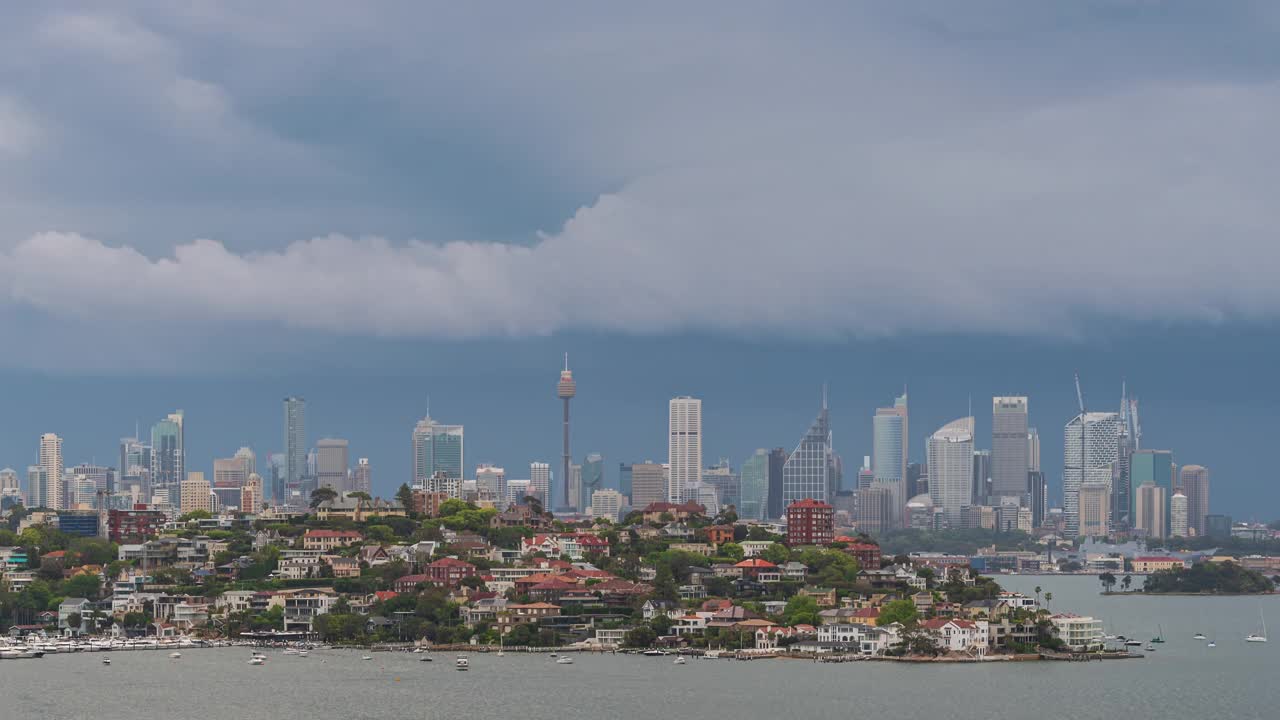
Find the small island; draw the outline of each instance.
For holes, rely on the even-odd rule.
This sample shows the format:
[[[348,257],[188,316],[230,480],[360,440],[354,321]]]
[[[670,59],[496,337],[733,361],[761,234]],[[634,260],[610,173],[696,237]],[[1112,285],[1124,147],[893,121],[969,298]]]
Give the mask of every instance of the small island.
[[[1149,594],[1262,594],[1275,592],[1275,582],[1259,572],[1245,568],[1234,562],[1199,562],[1188,568],[1177,567],[1152,573],[1145,580],[1143,592]]]

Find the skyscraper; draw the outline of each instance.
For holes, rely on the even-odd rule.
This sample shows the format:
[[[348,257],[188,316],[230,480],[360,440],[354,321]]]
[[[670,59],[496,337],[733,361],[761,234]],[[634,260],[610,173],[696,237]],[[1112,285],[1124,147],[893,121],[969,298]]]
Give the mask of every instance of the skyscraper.
[[[118,486],[127,491],[132,485],[137,485],[141,494],[145,496],[149,496],[151,484],[151,465],[152,455],[150,446],[142,442],[137,437],[121,438],[120,445],[120,455],[118,469]]]
[[[461,481],[464,464],[464,425],[443,425],[428,416],[416,423],[413,434],[414,474],[414,485],[425,486],[437,472],[443,472],[448,478]]]
[[[668,458],[669,472],[668,501],[679,503],[694,499],[689,492],[701,484],[702,462],[702,429],[701,400],[686,395],[669,400],[669,431]]]
[[[783,507],[804,499],[813,499],[824,503],[834,499],[833,475],[834,465],[832,440],[826,394],[824,386],[821,409],[817,417],[787,459],[783,467]]]
[[[1028,506],[1028,473],[1030,469],[1028,430],[1028,398],[1024,396],[993,397],[992,406],[992,438],[990,504],[999,506],[1003,498],[1016,498],[1021,506]]]
[[[1210,475],[1208,469],[1200,465],[1184,465],[1181,469],[1181,479],[1180,486],[1187,499],[1188,528],[1194,531],[1197,536],[1204,536],[1206,533],[1205,516],[1210,513]]]
[[[1087,483],[1080,487],[1078,494],[1079,510],[1079,520],[1078,535],[1084,537],[1104,537],[1108,535],[1111,517],[1110,507],[1111,491],[1108,486],[1098,483]]]
[[[535,461],[530,464],[530,488],[536,493],[543,504],[544,508],[550,509],[550,467],[548,463]]]
[[[570,401],[576,394],[576,384],[569,368],[567,353],[564,354],[564,367],[560,374],[557,386],[557,397],[561,399],[563,404],[563,431],[562,482],[564,490],[561,500],[561,504],[566,507],[573,505],[577,496],[570,493],[571,458],[570,445]]]
[[[1029,428],[1027,437],[1028,447],[1028,460],[1029,470],[1035,472],[1041,472],[1041,466],[1040,439],[1036,428]]]
[[[758,450],[742,464],[740,478],[740,502],[738,510],[739,518],[747,520],[767,520],[768,494],[769,451],[762,448]]]
[[[897,508],[903,507],[909,498],[906,477],[908,454],[908,412],[906,392],[897,398],[892,407],[878,408],[873,418],[872,486],[889,488],[891,494],[890,504]],[[892,528],[897,513],[894,512],[887,520]]]
[[[302,397],[285,397],[283,402],[284,422],[284,440],[285,470],[284,481],[287,486],[297,486],[306,473],[307,447],[305,427],[306,403]]]
[[[618,488],[624,497],[630,498],[632,493],[632,464],[624,462],[619,464],[619,483]]]
[[[1078,536],[1080,530],[1079,493],[1082,484],[1104,485],[1110,493],[1114,465],[1118,458],[1120,430],[1120,421],[1117,413],[1091,412],[1082,416],[1078,415],[1066,424],[1064,431],[1064,464],[1063,481],[1065,534],[1070,537]]]
[[[491,500],[496,503],[503,503],[507,496],[507,482],[504,468],[488,464],[482,464],[476,468],[476,485],[481,499]]]
[[[733,471],[727,458],[722,458],[718,464],[704,469],[702,477],[703,484],[711,487],[715,490],[718,503],[722,507],[732,506],[737,508],[741,501],[741,488],[739,475]]]
[[[769,451],[768,474],[767,519],[779,519],[783,517],[785,509],[783,491],[783,470],[788,458],[788,452],[783,448],[779,447]]]
[[[368,458],[359,458],[357,464],[353,470],[351,477],[351,485],[350,490],[354,492],[363,492],[367,494],[371,493],[372,479],[372,471],[370,462]]]
[[[1148,537],[1155,539],[1162,539],[1167,535],[1168,521],[1168,514],[1167,510],[1169,503],[1165,487],[1152,481],[1145,481],[1134,490],[1135,508],[1132,516],[1134,529],[1142,532]]]
[[[584,511],[592,505],[592,496],[598,490],[604,489],[604,460],[602,455],[598,453],[590,453],[585,458],[581,468],[581,480],[579,488],[579,501],[577,507]]]
[[[315,471],[317,487],[328,487],[340,493],[349,491],[348,483],[349,469],[349,443],[346,439],[325,438],[317,441],[316,446],[316,464]]]
[[[271,499],[278,503],[286,502],[286,455],[282,453],[274,453],[269,456],[270,486]]]
[[[581,488],[582,478],[582,465],[575,463],[571,463],[569,467],[569,479],[566,496],[566,502],[561,509],[567,512],[579,512],[585,509],[581,506],[582,496]]]
[[[640,510],[655,502],[662,502],[667,500],[669,490],[666,477],[666,471],[662,464],[648,461],[644,463],[633,463],[632,468],[632,505],[635,509]]]
[[[248,449],[241,447],[241,451],[231,458],[218,458],[214,460],[213,466],[214,470],[213,475],[214,487],[242,487],[248,479],[249,475],[255,472],[255,463],[251,451],[247,454],[242,453]]]
[[[953,420],[931,435],[927,442],[927,463],[929,471],[929,494],[934,508],[941,510],[948,525],[952,527],[960,527],[961,509],[971,503],[973,479],[973,432],[974,420],[971,416]]]
[[[1169,533],[1170,537],[1188,537],[1188,498],[1180,489],[1172,497],[1170,501],[1170,512]]]
[[[241,489],[239,508],[242,513],[255,514],[261,512],[263,501],[263,484],[261,476],[254,472],[248,476],[245,483]]]
[[[179,483],[179,505],[180,513],[185,515],[194,511],[214,512],[211,487],[202,472],[190,472],[187,477]]]
[[[991,450],[975,450],[973,457],[973,463],[971,505],[994,505],[999,504],[990,499],[991,473]]]
[[[62,450],[62,438],[53,433],[45,433],[40,437],[39,456],[39,463],[42,475],[41,479],[43,486],[40,492],[40,501],[37,507],[59,510],[66,508],[66,501],[64,497],[63,484],[64,465]]]
[[[1137,505],[1136,493],[1138,488],[1147,483],[1152,483],[1164,489],[1160,497],[1165,502],[1160,514],[1167,521],[1169,510],[1168,504],[1173,492],[1175,469],[1172,452],[1168,450],[1155,450],[1137,449],[1132,452],[1129,459],[1130,493],[1133,505],[1130,511],[1136,513]],[[1131,526],[1138,528],[1136,515],[1131,515]]]
[[[178,486],[186,477],[184,447],[184,414],[181,409],[153,425],[151,432],[151,474],[153,487],[166,487],[172,496],[177,496]]]

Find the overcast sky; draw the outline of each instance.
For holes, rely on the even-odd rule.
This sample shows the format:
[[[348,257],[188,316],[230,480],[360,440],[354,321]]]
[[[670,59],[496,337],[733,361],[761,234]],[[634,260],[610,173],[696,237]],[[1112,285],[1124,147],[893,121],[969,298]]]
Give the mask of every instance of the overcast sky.
[[[1280,147],[1280,8],[1269,2],[1009,2],[779,3],[451,3],[245,2],[37,3],[7,9],[0,30],[0,319],[6,331],[0,362],[6,376],[233,378],[306,370],[344,383],[344,373],[408,372],[423,358],[517,355],[537,349],[554,374],[554,346],[619,342],[666,359],[688,339],[740,348],[708,363],[752,365],[759,345],[877,354],[887,347],[981,348],[993,340],[1028,350],[984,362],[993,368],[1115,347],[1136,337],[1274,339],[1279,303]],[[536,442],[507,438],[489,454],[514,465],[544,454]],[[732,448],[794,443],[812,409],[804,404],[788,437],[733,440]],[[12,423],[14,466],[42,427]],[[885,402],[905,379],[863,370]],[[1153,370],[1119,367],[1100,381],[1116,398],[1119,376]],[[786,373],[788,360],[772,356],[752,377]],[[409,452],[389,443],[386,463],[401,473]],[[931,372],[965,374],[943,350]],[[123,432],[100,427],[105,447]],[[845,442],[859,456],[869,438]]]

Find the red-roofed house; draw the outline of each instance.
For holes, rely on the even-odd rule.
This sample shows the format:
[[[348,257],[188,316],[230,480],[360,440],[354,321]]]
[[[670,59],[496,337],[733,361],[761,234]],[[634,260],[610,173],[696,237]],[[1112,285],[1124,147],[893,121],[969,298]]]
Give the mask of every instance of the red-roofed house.
[[[393,586],[396,592],[400,594],[411,594],[416,592],[419,585],[426,583],[431,583],[431,577],[425,574],[414,574],[401,577],[394,581]]]
[[[937,638],[941,646],[952,652],[970,652],[984,655],[988,647],[988,624],[985,620],[972,621],[968,620],[935,618],[920,623],[921,628],[930,632]]]
[[[781,578],[781,573],[777,565],[761,558],[749,558],[735,564],[735,568],[740,569],[742,578],[762,582],[778,582]]]
[[[837,536],[833,542],[846,543],[842,551],[853,556],[859,563],[861,569],[880,569],[882,564],[881,550],[879,545],[860,542],[855,538],[844,536]]]
[[[653,502],[642,510],[644,522],[665,522],[663,515],[669,515],[674,521],[683,521],[695,516],[705,515],[706,510],[703,505],[692,502],[681,503],[661,502]]]
[[[317,550],[328,552],[336,548],[349,546],[362,541],[362,536],[358,532],[347,530],[310,529],[303,535],[303,548],[307,550]]]

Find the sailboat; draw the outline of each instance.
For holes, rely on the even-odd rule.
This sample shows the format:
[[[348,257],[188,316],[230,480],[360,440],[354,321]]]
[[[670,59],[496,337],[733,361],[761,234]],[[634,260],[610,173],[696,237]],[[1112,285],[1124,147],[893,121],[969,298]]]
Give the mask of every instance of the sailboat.
[[[1205,640],[1206,636],[1202,633],[1197,632],[1193,637],[1193,639],[1200,640]]]
[[[1261,606],[1259,606],[1260,623],[1260,627],[1259,631],[1246,636],[1245,642],[1262,643],[1266,643],[1268,640],[1266,633],[1265,619],[1262,612]]]
[[[1156,636],[1152,638],[1150,642],[1159,644],[1164,642],[1162,626],[1158,625],[1158,632]]]

